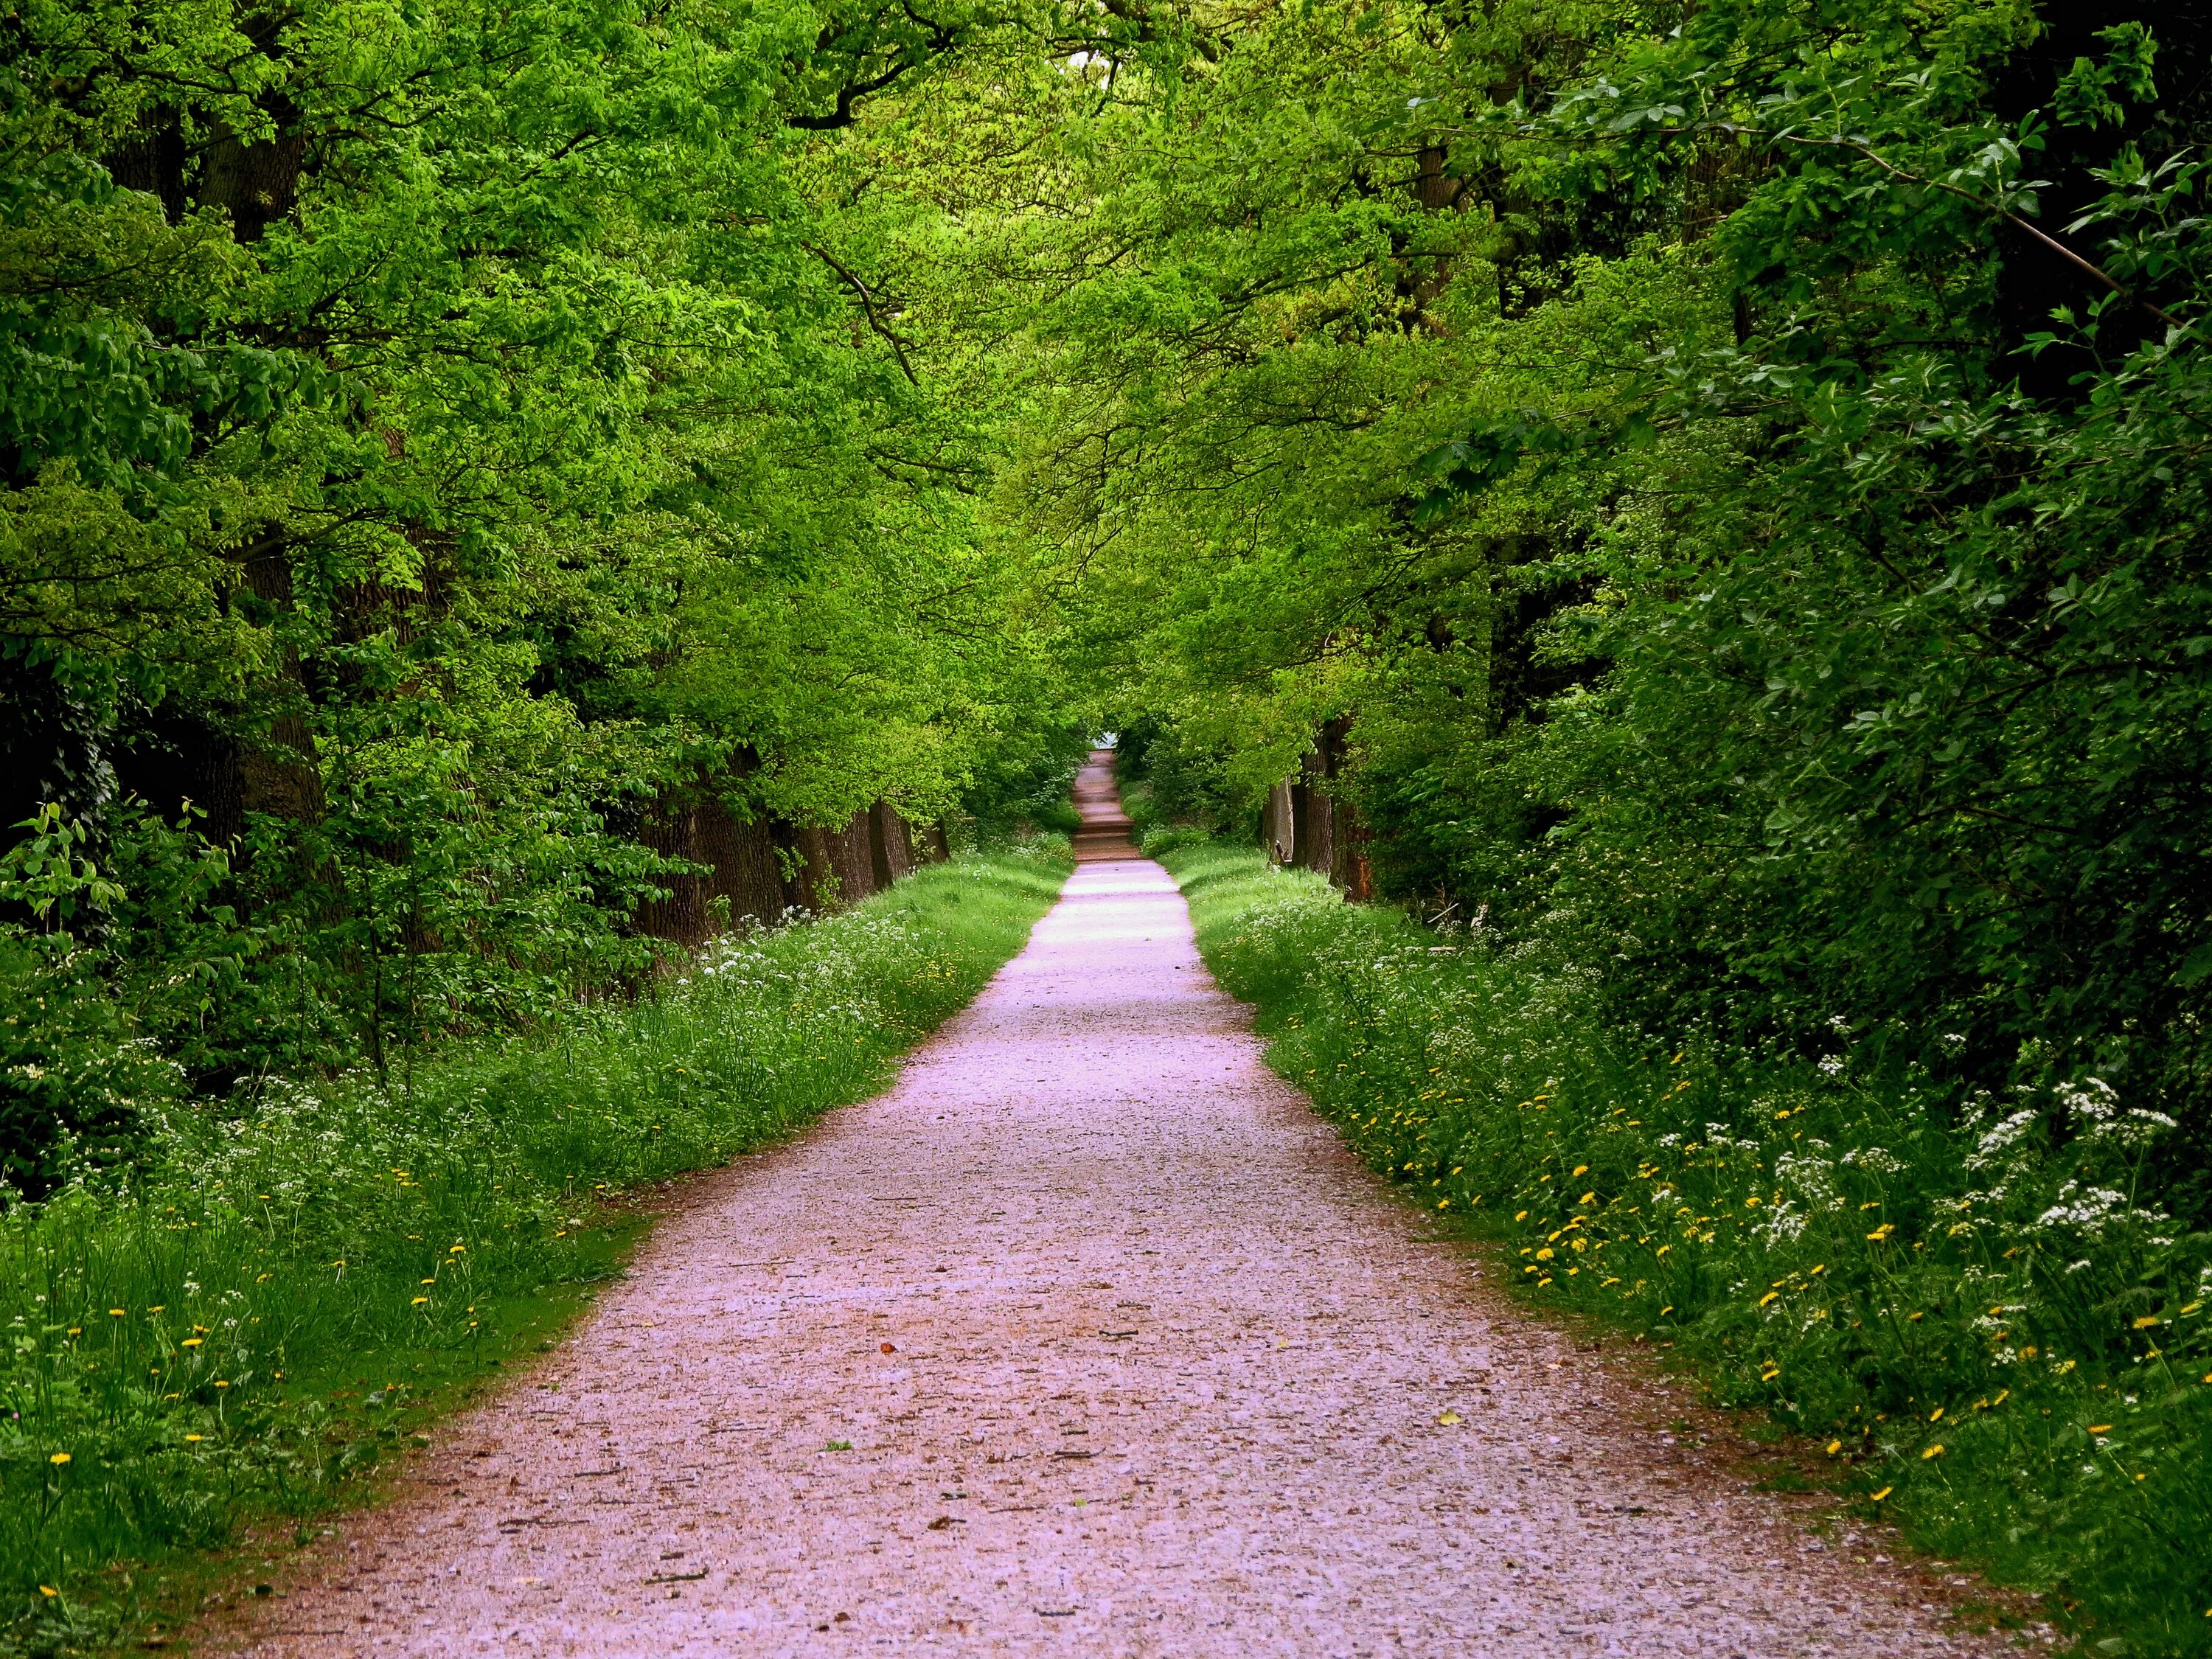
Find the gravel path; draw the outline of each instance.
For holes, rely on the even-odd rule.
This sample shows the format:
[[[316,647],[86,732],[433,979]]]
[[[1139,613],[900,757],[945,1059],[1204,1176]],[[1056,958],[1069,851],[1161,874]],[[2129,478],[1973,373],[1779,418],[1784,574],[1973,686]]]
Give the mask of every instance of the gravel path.
[[[1905,1656],[1981,1650],[1946,1628],[1930,1581],[1821,1548],[1790,1500],[1752,1494],[1720,1455],[1661,1432],[1680,1411],[1629,1358],[1596,1357],[1516,1312],[1462,1249],[1430,1240],[1261,1060],[1243,1015],[1204,971],[1172,881],[1123,842],[1102,770],[1080,790],[1093,822],[1064,898],[978,1001],[916,1053],[896,1087],[786,1146],[694,1183],[582,1328],[531,1380],[445,1429],[400,1497],[318,1547],[306,1583],[241,1614],[228,1639],[258,1654],[1297,1656]]]

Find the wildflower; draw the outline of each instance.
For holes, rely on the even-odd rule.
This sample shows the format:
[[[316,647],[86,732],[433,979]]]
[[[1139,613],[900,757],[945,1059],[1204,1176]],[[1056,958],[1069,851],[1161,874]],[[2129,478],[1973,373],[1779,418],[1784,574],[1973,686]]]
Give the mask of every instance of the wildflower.
[[[119,1308],[109,1310],[110,1316],[119,1317],[126,1316],[126,1310]]]
[[[1771,1291],[1760,1297],[1757,1306],[1763,1308],[1778,1297],[1778,1291]]]
[[[1831,1441],[1826,1448],[1826,1455],[1832,1456],[1838,1455],[1842,1449],[1843,1442],[1838,1438]]]
[[[1928,1461],[1944,1454],[1946,1447],[1939,1442],[1924,1449],[1921,1455],[1923,1461]]]
[[[426,1304],[429,1298],[419,1296],[412,1299],[411,1306],[421,1306]]]
[[[2102,1425],[2088,1425],[2087,1431],[2094,1435],[2100,1435],[2109,1432],[2114,1425],[2110,1423]]]
[[[1578,1176],[1588,1172],[1589,1165],[1582,1164],[1575,1167],[1571,1172],[1571,1177]]]
[[[68,1465],[72,1460],[71,1454],[64,1451],[52,1454],[49,1460],[50,1463],[57,1467]]]
[[[2156,1326],[2161,1322],[2160,1317],[2154,1315],[2138,1316],[2133,1322],[2133,1328],[2136,1330],[2147,1329]]]
[[[58,1597],[59,1592],[52,1587],[41,1583],[38,1588],[42,1595],[51,1598]],[[2212,1616],[2212,1613],[2209,1613],[2207,1616]]]
[[[1870,1495],[1871,1501],[1877,1502],[1884,1500],[1893,1490],[1893,1486],[1886,1486]]]
[[[1885,1223],[1865,1236],[1869,1240],[1875,1242],[1886,1241],[1894,1231],[1893,1224]]]

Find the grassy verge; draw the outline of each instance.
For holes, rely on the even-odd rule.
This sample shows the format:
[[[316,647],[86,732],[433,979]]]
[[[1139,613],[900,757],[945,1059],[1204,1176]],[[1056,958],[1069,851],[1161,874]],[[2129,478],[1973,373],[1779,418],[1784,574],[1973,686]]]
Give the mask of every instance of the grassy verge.
[[[581,1018],[552,1042],[450,1053],[401,1092],[361,1079],[270,1088],[251,1118],[180,1117],[127,1186],[73,1188],[0,1220],[0,1293],[12,1318],[0,1369],[0,1576],[17,1604],[0,1644],[55,1652],[114,1640],[146,1615],[125,1567],[221,1545],[241,1522],[313,1516],[360,1492],[362,1480],[427,1416],[574,1314],[583,1286],[617,1270],[635,1227],[612,1202],[625,1188],[720,1163],[881,1088],[912,1042],[967,1003],[1026,937],[1069,868],[1064,844],[1042,843],[933,866],[846,914],[717,946],[690,977],[650,1001]]]
[[[1272,870],[1256,851],[1212,843],[1165,853],[1191,901],[1202,953],[1231,993],[1256,1005],[1273,1066],[1304,1088],[1370,1164],[1502,1243],[1525,1296],[1672,1344],[1721,1403],[1758,1407],[1826,1447],[1838,1487],[1933,1551],[1974,1559],[1998,1578],[2046,1593],[2050,1612],[2095,1654],[2212,1655],[2212,1240],[2177,1231],[2136,1196],[2142,1159],[2163,1124],[2089,1088],[2053,1101],[1987,1101],[1961,1122],[1927,1108],[1911,1079],[1864,1072],[1848,1028],[1819,1061],[1717,1050],[1697,1034],[1626,1033],[1593,1017],[1595,975],[1462,932],[1442,935],[1382,908],[1349,906],[1316,877]]]

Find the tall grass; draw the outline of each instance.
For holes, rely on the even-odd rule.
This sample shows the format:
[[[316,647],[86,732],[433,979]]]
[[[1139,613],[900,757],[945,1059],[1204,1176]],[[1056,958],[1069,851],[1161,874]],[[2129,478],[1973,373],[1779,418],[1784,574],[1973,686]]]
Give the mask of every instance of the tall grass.
[[[627,1188],[721,1162],[883,1086],[902,1049],[973,998],[1048,905],[1068,869],[1065,844],[1038,843],[932,866],[850,912],[722,943],[659,997],[579,1018],[553,1040],[449,1053],[403,1093],[358,1079],[270,1085],[249,1113],[179,1115],[161,1127],[154,1157],[121,1182],[81,1183],[0,1219],[0,1297],[11,1317],[0,1365],[0,1578],[20,1600],[15,1642],[51,1647],[76,1628],[76,1595],[103,1566],[222,1540],[241,1516],[310,1513],[331,1503],[390,1443],[416,1394],[492,1366],[545,1287],[607,1273],[620,1253],[599,1207]]]
[[[1532,1302],[1599,1317],[1676,1350],[1723,1402],[1758,1407],[1826,1449],[1839,1487],[1934,1550],[1972,1557],[2001,1578],[2040,1590],[2093,1653],[2212,1655],[2212,1240],[2177,1231],[2141,1194],[2142,1164],[2166,1124],[2089,1079],[2045,1097],[1987,1098],[1947,1111],[1923,1079],[1881,1072],[1862,1034],[1837,1020],[1832,1053],[1812,1060],[1721,1050],[1698,1035],[1609,1030],[1595,1016],[1596,975],[1537,950],[1422,928],[1395,911],[1346,904],[1316,877],[1269,869],[1257,852],[1213,843],[1166,854],[1193,906],[1201,951],[1233,994],[1256,1004],[1273,1065],[1308,1091],[1362,1156],[1431,1207],[1500,1241]]]

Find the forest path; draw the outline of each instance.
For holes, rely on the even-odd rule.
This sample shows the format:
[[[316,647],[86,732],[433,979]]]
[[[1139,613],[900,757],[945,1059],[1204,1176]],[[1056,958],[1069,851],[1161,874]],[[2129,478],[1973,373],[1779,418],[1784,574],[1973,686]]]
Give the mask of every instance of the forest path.
[[[910,1060],[896,1088],[783,1146],[692,1184],[621,1282],[539,1373],[443,1430],[398,1500],[341,1528],[307,1582],[241,1614],[228,1640],[258,1655],[901,1655],[1541,1656],[1907,1656],[1980,1650],[1951,1634],[1928,1580],[1850,1561],[1808,1536],[1803,1503],[1751,1494],[1723,1460],[1662,1432],[1674,1406],[1629,1364],[1593,1356],[1516,1311],[1462,1249],[1431,1240],[1262,1060],[1243,1011],[1212,984],[1172,880],[1128,848],[1108,773],[1096,763],[1080,781],[1082,864],[1019,957]]]

